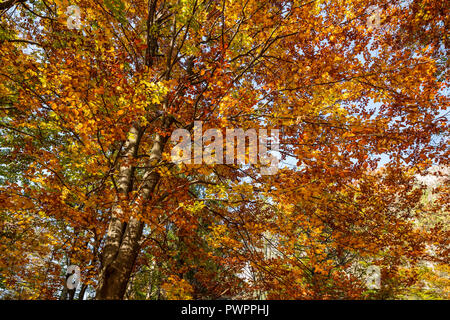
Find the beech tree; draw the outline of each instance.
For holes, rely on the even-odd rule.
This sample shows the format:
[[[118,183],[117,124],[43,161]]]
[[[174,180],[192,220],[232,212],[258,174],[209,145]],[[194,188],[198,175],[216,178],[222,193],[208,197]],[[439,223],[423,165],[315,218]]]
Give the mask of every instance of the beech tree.
[[[142,269],[153,270],[148,296],[153,296],[152,285],[158,286],[158,298],[218,298],[223,295],[284,299],[371,298],[395,297],[417,281],[418,262],[431,260],[448,267],[449,231],[442,222],[425,229],[415,222],[444,209],[446,192],[440,194],[435,206],[423,206],[423,190],[414,177],[434,165],[448,166],[448,36],[449,10],[443,1],[417,0],[400,1],[336,0],[331,1],[227,0],[25,0],[1,2],[0,49],[0,124],[2,161],[0,167],[0,277],[5,294],[21,298],[57,298],[64,285],[64,269],[69,265],[79,265],[84,288],[95,288],[96,299],[122,299]],[[216,128],[225,134],[227,128],[280,130],[280,166],[274,175],[261,175],[261,164],[219,163],[188,164],[171,161],[172,131],[182,128],[194,134],[194,121],[202,121],[203,131]],[[373,264],[381,269],[381,289],[367,290],[363,270]]]

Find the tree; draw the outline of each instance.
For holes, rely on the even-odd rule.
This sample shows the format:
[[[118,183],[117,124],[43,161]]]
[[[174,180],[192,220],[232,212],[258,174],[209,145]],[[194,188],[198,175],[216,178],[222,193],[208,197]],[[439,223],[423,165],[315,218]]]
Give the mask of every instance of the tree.
[[[403,273],[399,267],[426,259],[426,244],[433,242],[445,254],[447,231],[417,229],[412,221],[425,213],[420,210],[421,189],[415,187],[414,176],[434,164],[448,165],[446,143],[447,119],[443,112],[448,107],[446,63],[448,10],[440,1],[303,1],[129,0],[29,1],[2,3],[6,10],[1,16],[0,127],[3,136],[1,176],[2,240],[1,273],[10,288],[18,287],[11,274],[18,274],[26,284],[34,283],[27,297],[56,297],[62,267],[55,262],[67,257],[83,269],[86,282],[96,286],[96,299],[123,299],[131,276],[146,264],[165,272],[163,288],[183,287],[169,298],[192,296],[195,286],[221,293],[213,284],[219,281],[244,294],[263,292],[270,298],[369,298],[362,276],[348,271],[354,264],[375,264],[382,268],[383,297],[395,295],[401,281],[415,282],[412,268]],[[292,165],[281,167],[274,175],[261,175],[261,165],[219,164],[175,164],[170,157],[172,132],[179,127],[193,132],[195,121],[203,121],[203,132],[211,128],[281,129],[280,155]],[[76,4],[81,11],[81,28],[69,28],[67,6]],[[376,5],[381,9],[380,26],[367,27],[368,7]],[[49,267],[36,267],[22,252],[43,258]],[[237,275],[246,265],[257,277],[243,281]],[[376,168],[381,156],[388,160],[383,169]],[[269,257],[261,251],[269,246],[275,254]],[[138,258],[143,252],[157,263]],[[21,230],[11,234],[11,223]],[[40,276],[31,281],[30,270]],[[47,235],[47,243],[36,240]]]

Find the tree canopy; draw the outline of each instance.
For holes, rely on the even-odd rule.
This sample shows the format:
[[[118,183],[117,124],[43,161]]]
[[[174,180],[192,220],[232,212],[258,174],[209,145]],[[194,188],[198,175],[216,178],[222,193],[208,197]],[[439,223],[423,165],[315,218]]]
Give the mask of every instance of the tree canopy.
[[[420,283],[426,279],[440,289],[432,297],[449,298],[449,285],[442,274],[449,271],[448,170],[433,170],[444,182],[430,190],[416,180],[431,168],[448,168],[448,46],[449,7],[440,0],[292,0],[4,0],[0,4],[0,297],[5,298],[34,299],[82,298],[115,299],[214,299],[224,296],[281,299],[340,299],[403,298],[420,294]],[[179,128],[194,134],[194,121],[202,122],[202,130],[217,129],[225,134],[227,128],[279,130],[279,168],[274,174],[262,175],[259,163],[176,163],[171,159],[172,133]],[[64,285],[65,271],[70,264],[81,267],[81,285],[77,292],[68,292]],[[380,288],[368,290],[364,270],[376,265],[381,273]],[[427,263],[442,271],[431,273],[423,265]],[[431,201],[423,200],[426,192],[435,194]]]

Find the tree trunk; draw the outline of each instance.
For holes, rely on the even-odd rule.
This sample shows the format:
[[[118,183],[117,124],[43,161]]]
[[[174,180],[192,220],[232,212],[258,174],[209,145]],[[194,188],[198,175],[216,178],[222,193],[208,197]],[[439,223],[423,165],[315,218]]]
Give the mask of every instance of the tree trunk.
[[[99,283],[97,289],[96,299],[123,299],[131,273],[140,250],[140,241],[144,227],[144,223],[132,216],[127,222],[122,221],[120,206],[115,206],[112,211],[112,217],[109,226],[105,245],[102,258],[102,267],[100,272]],[[149,165],[150,169],[144,174],[144,185],[141,191],[142,199],[150,199],[154,189],[160,177],[151,167],[161,160],[162,152],[167,139],[157,134],[150,154]],[[118,187],[120,192],[126,194],[132,190],[133,184],[134,168],[130,165],[126,163],[119,168],[119,176]],[[142,133],[135,127],[133,127],[126,142],[124,152],[125,159],[136,158]]]
[[[123,299],[131,273],[140,250],[140,241],[144,227],[144,223],[132,216],[128,222],[123,222],[120,217],[121,213],[120,206],[115,206],[112,211],[112,218],[109,225],[108,232],[102,259],[102,266],[96,296],[97,299]],[[161,160],[163,149],[168,138],[156,134],[155,140],[152,147],[150,154],[148,169],[143,178],[143,187],[141,190],[141,195],[143,199],[148,200],[151,198],[154,189],[159,180],[159,174],[151,168]],[[157,0],[149,0],[148,5],[147,30],[147,47],[144,62],[146,66],[151,67],[157,54],[157,35],[151,31],[155,23],[155,19]],[[118,187],[120,193],[128,194],[133,188],[134,167],[125,163],[120,167],[119,172],[120,177]],[[126,158],[137,157],[140,139],[144,132],[133,126],[128,136],[124,152]],[[164,129],[169,127],[172,123],[172,119],[162,117],[162,126]]]

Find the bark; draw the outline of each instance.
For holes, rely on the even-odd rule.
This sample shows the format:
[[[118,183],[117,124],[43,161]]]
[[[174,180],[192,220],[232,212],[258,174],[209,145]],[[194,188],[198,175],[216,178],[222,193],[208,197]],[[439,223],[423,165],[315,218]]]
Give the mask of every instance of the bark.
[[[85,284],[83,284],[78,295],[78,300],[84,300],[85,290],[86,292],[87,286],[86,284]]]
[[[67,298],[68,290],[66,285],[64,285],[63,290],[61,292],[60,299],[58,300],[67,300]],[[66,279],[67,281],[67,276]]]
[[[63,288],[62,292],[61,290],[60,300],[67,300],[68,292],[67,284],[67,280],[70,275],[66,273]],[[66,255],[65,260],[65,261],[67,268],[69,265],[69,259]]]
[[[102,258],[102,266],[96,296],[97,299],[123,299],[135,262],[140,250],[140,241],[144,227],[144,223],[132,216],[126,223],[120,219],[121,213],[120,206],[115,206],[113,210]],[[150,0],[148,4],[147,31],[147,47],[144,62],[146,66],[152,66],[158,50],[157,33],[151,31],[156,22],[155,18],[156,12],[157,0]],[[133,184],[134,168],[126,163],[120,167],[119,172],[120,179],[118,184],[119,192],[127,194],[133,189]],[[139,142],[142,134],[136,127],[132,127],[126,143],[124,154],[125,158],[136,157],[139,146]],[[152,196],[153,191],[159,179],[159,175],[154,170],[150,169],[144,174],[144,185],[140,192],[143,199],[149,200]],[[162,137],[157,133],[149,157],[149,166],[150,168],[161,160],[163,149],[168,137]],[[162,122],[162,128],[168,128],[173,121],[163,117]]]
[[[121,210],[119,206],[114,206],[112,214],[112,218],[110,222],[102,258],[102,266],[97,290],[96,299],[123,299],[135,262],[140,250],[140,242],[144,226],[144,223],[132,216],[127,222],[121,220]],[[125,163],[120,167],[119,172],[120,178],[118,182],[118,187],[120,192],[126,194],[133,189],[133,184],[134,168],[130,165]],[[125,146],[124,154],[125,158],[136,157],[142,133],[136,128],[132,128]],[[144,176],[144,184],[141,190],[141,194],[144,199],[150,199],[154,189],[159,179],[159,175],[153,170],[149,169]],[[150,153],[149,164],[150,167],[160,161],[162,156],[162,151],[167,139],[157,135]]]
[[[75,295],[76,291],[76,289],[69,289],[68,292],[69,296],[69,300],[74,300]]]

